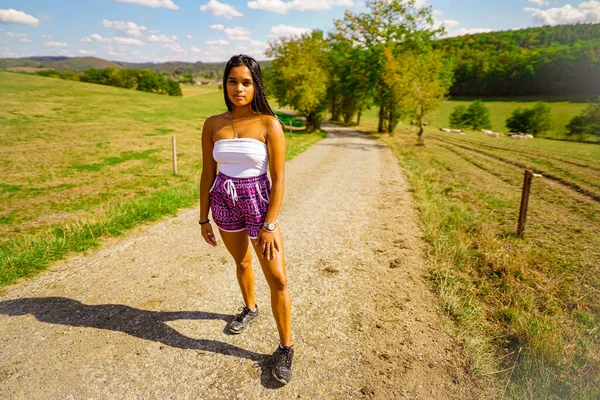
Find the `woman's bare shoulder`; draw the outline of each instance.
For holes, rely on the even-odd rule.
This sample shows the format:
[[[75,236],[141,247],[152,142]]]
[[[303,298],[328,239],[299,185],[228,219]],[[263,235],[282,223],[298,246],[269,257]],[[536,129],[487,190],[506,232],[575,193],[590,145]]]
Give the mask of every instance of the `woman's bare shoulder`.
[[[262,117],[262,121],[264,125],[267,129],[267,131],[282,131],[282,125],[279,119],[275,116],[270,115],[266,115]]]
[[[231,119],[230,115],[227,111],[223,113],[214,115],[209,117],[204,121],[204,125],[208,130],[213,131],[218,130],[224,125],[228,123]]]

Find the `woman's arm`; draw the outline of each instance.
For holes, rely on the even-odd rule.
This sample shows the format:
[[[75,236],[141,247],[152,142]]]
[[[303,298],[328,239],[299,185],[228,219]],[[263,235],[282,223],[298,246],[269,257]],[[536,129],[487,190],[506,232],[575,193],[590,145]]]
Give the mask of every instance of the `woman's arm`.
[[[216,173],[217,165],[213,157],[213,150],[214,144],[212,138],[212,126],[214,121],[214,117],[209,117],[204,123],[202,133],[202,170],[200,182],[200,198],[199,221],[203,221],[207,220],[210,206],[209,193],[210,188],[213,184],[216,177]],[[202,224],[202,235],[207,243],[216,246],[216,239],[213,233],[211,223]]]
[[[272,182],[271,187],[270,198],[268,210],[266,215],[265,222],[273,222],[277,220],[284,193],[285,177],[285,159],[286,153],[285,136],[280,122],[275,117],[269,117],[266,122],[267,128],[267,135],[266,135],[269,160],[269,168]],[[263,257],[269,260],[273,258],[275,251],[279,251],[281,247],[277,239],[277,235],[273,232],[268,231],[263,228],[258,235],[257,246],[262,245]]]
[[[285,163],[286,149],[285,136],[281,125],[277,118],[268,118],[267,127],[267,143],[269,158],[269,167],[272,183],[271,188],[269,205],[265,220],[267,222],[273,222],[277,219],[283,198],[285,181]]]

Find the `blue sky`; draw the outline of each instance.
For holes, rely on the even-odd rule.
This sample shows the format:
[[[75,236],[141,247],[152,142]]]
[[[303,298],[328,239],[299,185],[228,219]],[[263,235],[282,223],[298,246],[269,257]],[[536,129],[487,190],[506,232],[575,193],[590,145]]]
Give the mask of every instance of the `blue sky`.
[[[366,12],[364,1],[346,0],[95,0],[0,0],[0,57],[23,57],[35,55],[95,56],[106,59],[132,62],[197,61],[207,62],[226,61],[231,55],[244,52],[262,60],[269,41],[313,29],[332,30],[334,20],[342,17],[346,9],[356,13]],[[445,24],[449,36],[495,30],[505,30],[536,26],[583,22],[600,22],[600,1],[524,0],[417,0],[418,5],[429,5],[433,7],[436,24]]]

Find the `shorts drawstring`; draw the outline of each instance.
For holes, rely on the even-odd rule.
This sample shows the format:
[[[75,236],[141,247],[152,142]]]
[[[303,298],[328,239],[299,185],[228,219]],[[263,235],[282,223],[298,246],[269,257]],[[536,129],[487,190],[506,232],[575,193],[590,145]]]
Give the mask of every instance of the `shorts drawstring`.
[[[223,183],[223,186],[227,194],[231,197],[234,204],[238,198],[235,186],[233,180],[229,179]]]

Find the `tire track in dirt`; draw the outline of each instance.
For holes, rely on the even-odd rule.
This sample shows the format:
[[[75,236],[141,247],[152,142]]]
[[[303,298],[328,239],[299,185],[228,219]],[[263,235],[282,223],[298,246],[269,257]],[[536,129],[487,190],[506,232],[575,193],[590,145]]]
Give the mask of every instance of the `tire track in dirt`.
[[[256,297],[263,316],[240,336],[225,335],[225,329],[240,302],[234,266],[222,244],[213,250],[201,240],[195,209],[182,212],[179,216],[136,231],[124,239],[109,241],[102,250],[58,263],[37,278],[14,284],[0,299],[0,397],[5,398],[306,398],[333,399],[362,398],[461,399],[473,397],[473,388],[460,350],[435,310],[436,300],[423,281],[426,268],[422,256],[422,243],[414,203],[403,174],[390,150],[378,141],[348,129],[328,126],[329,136],[286,165],[286,195],[280,217],[285,243],[289,285],[292,298],[293,330],[296,353],[292,382],[283,388],[270,377],[270,355],[278,343],[275,324],[270,313],[268,288],[255,258]]]

